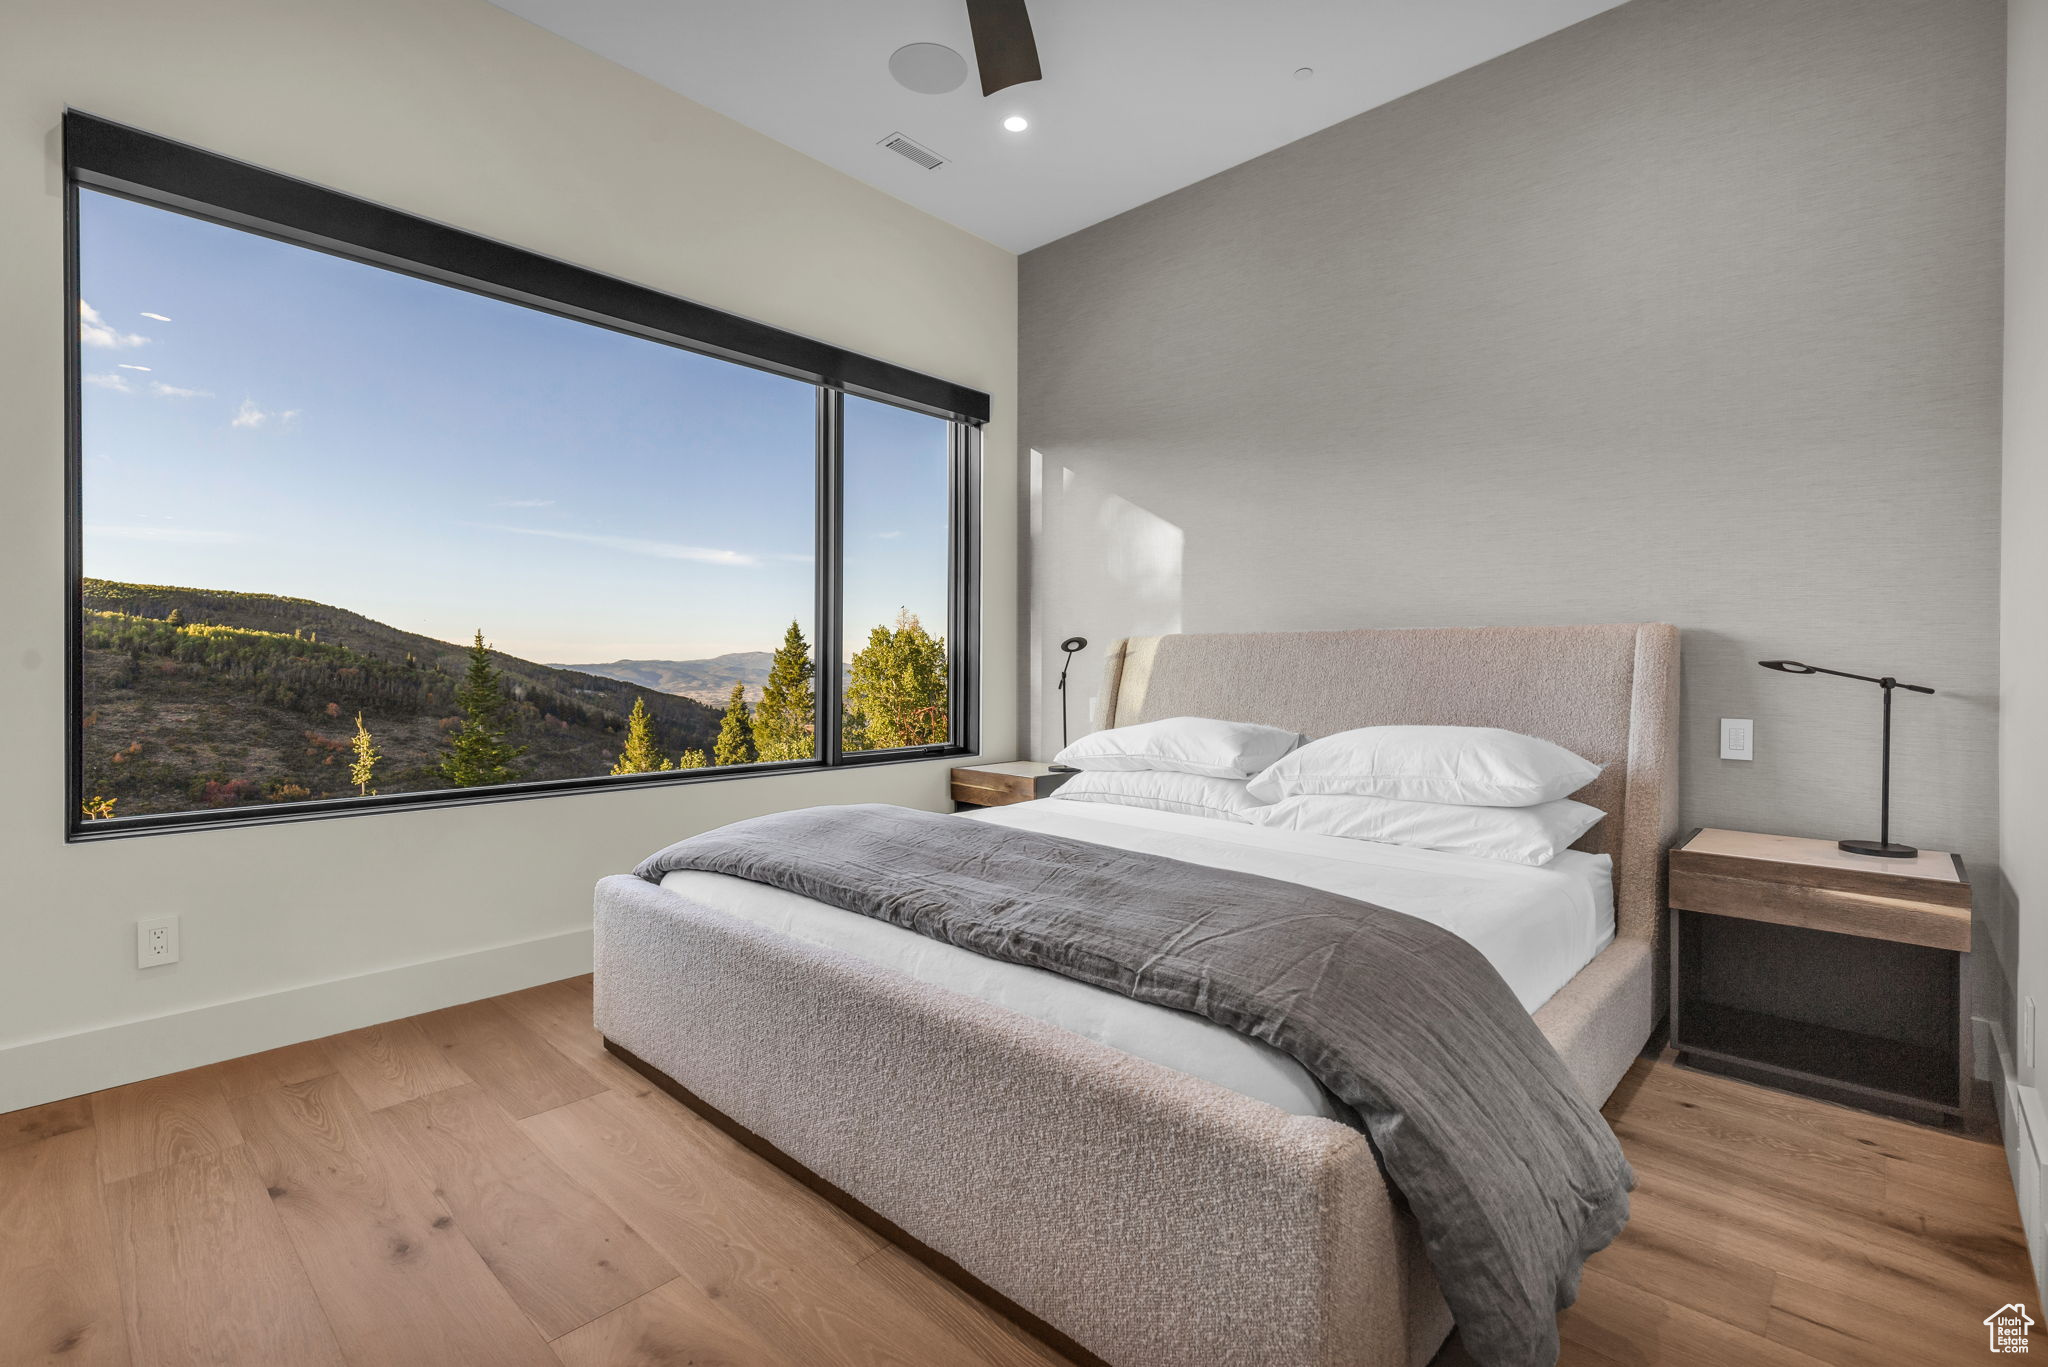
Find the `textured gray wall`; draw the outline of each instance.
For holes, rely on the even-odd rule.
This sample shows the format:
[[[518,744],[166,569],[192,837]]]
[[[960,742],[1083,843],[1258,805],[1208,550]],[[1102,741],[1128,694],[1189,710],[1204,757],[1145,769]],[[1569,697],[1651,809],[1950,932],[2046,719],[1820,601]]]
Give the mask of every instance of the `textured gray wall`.
[[[1878,691],[1862,683],[1767,673],[1752,662],[1782,656],[1938,686],[1899,700],[1894,836],[1966,854],[1987,886],[1994,875],[2004,6],[1996,0],[1639,0],[1022,257],[1022,435],[1029,552],[1027,733],[1041,756],[1058,742],[1057,640],[1148,632],[1665,620],[1685,629],[1684,816],[1691,823],[1832,836],[1875,835]],[[1760,759],[1717,758],[1720,716],[1755,718]],[[1077,667],[1077,730],[1102,656],[1092,649]]]

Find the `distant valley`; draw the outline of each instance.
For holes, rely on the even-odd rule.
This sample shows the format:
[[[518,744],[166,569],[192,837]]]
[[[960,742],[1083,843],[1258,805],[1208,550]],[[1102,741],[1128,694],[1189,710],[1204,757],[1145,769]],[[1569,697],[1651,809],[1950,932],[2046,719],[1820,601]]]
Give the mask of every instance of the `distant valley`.
[[[773,660],[772,651],[733,652],[709,659],[679,661],[657,660],[620,660],[605,664],[559,664],[550,666],[620,681],[658,692],[691,699],[722,708],[727,702],[734,683],[744,685],[746,700],[758,703]]]
[[[360,713],[381,754],[373,786],[384,794],[446,787],[438,766],[460,718],[456,694],[468,655],[467,646],[400,630],[343,608],[280,595],[88,580],[82,582],[83,797],[113,799],[112,816],[353,796],[349,772],[355,717]],[[508,699],[509,741],[526,750],[516,763],[523,779],[552,779],[606,774],[619,754],[634,700],[645,699],[653,747],[665,758],[712,747],[720,713],[689,696],[591,671],[559,668],[491,652]],[[768,654],[728,656],[738,662],[759,660],[763,679]]]

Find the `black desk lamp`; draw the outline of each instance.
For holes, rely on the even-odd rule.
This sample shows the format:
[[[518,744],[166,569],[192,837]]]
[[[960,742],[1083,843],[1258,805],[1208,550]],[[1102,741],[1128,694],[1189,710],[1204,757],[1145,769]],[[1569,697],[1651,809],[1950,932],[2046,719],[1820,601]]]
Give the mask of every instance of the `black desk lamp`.
[[[1067,676],[1075,653],[1087,647],[1087,639],[1073,635],[1062,642],[1059,648],[1066,654],[1057,687],[1061,695],[1062,719],[1062,750],[1068,745]]]
[[[1789,660],[1759,661],[1761,667],[1792,674],[1825,674],[1878,684],[1882,690],[1883,729],[1880,836],[1878,841],[1856,840],[1840,840],[1837,847],[1847,852],[1883,858],[1913,858],[1920,852],[1915,847],[1889,842],[1889,812],[1892,700],[1894,690],[1900,688],[1931,695],[1936,691],[1932,688],[1901,683],[1891,676],[1873,677],[1816,667]]]

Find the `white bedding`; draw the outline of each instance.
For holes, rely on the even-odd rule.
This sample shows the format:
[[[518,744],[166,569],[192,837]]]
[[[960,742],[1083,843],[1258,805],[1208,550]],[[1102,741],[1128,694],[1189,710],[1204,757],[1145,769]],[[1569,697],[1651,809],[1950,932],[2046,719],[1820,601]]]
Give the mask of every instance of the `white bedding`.
[[[1385,906],[1444,926],[1480,949],[1532,1014],[1614,938],[1610,858],[1571,850],[1544,867],[1245,825],[1155,810],[1041,800],[969,814],[964,817],[1295,882]],[[993,960],[894,926],[759,884],[715,874],[675,871],[661,885],[693,901],[1049,1023],[1302,1115],[1333,1115],[1329,1098],[1300,1064],[1277,1049],[1196,1016],[1137,1001],[1035,968]]]

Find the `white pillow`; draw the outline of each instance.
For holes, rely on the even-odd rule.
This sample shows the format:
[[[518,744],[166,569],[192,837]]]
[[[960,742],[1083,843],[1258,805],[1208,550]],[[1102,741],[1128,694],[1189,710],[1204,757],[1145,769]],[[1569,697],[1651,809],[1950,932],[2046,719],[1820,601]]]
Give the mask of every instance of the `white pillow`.
[[[1518,808],[1423,802],[1353,795],[1301,795],[1256,810],[1255,823],[1274,828],[1445,851],[1531,865],[1546,865],[1604,817],[1604,812],[1582,803],[1563,798]]]
[[[1251,822],[1262,806],[1246,794],[1246,781],[1167,771],[1096,771],[1077,772],[1050,795],[1054,799],[1141,807],[1240,822]]]
[[[1250,778],[1304,741],[1299,733],[1269,726],[1191,717],[1174,718],[1099,731],[1066,746],[1052,762],[1087,771],[1169,771],[1223,778]]]
[[[1518,807],[1562,799],[1583,787],[1601,772],[1601,767],[1551,742],[1501,729],[1447,726],[1381,726],[1356,729],[1321,738],[1286,754],[1252,780],[1252,795],[1267,803],[1295,795],[1344,794],[1477,806]]]

